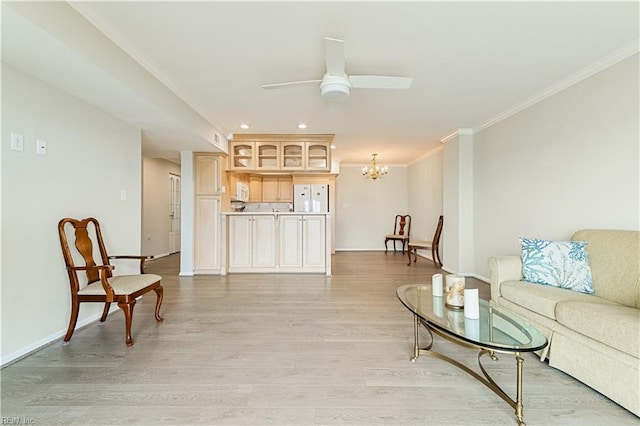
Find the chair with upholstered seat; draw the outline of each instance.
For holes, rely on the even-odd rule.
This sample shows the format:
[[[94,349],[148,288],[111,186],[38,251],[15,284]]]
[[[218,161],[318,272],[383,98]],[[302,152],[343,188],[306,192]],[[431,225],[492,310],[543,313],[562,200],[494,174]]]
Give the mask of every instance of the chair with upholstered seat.
[[[394,253],[396,250],[396,242],[399,241],[402,243],[402,253],[404,254],[407,244],[410,238],[411,222],[411,215],[396,215],[394,225],[393,234],[387,234],[385,237],[385,254],[387,251],[387,245],[388,241],[393,241],[394,247]]]
[[[160,275],[144,273],[144,261],[153,257],[149,256],[108,256],[102,237],[98,221],[92,217],[81,220],[66,218],[58,222],[58,231],[63,254],[70,282],[71,292],[71,312],[69,325],[64,339],[65,345],[71,339],[77,322],[80,303],[87,302],[104,303],[104,307],[100,322],[105,322],[111,303],[115,301],[125,314],[126,345],[131,346],[134,342],[131,336],[131,325],[134,306],[138,297],[150,291],[154,291],[157,297],[155,309],[155,319],[159,322],[164,321],[160,316],[160,308],[163,297],[163,289]],[[140,274],[130,275],[113,276],[112,272],[115,268],[108,262],[112,259],[125,259],[140,260]],[[95,243],[101,264],[96,264],[94,257]],[[75,259],[82,260],[83,265],[76,266]],[[69,246],[69,240],[73,241],[73,245]],[[87,278],[81,276],[83,271]]]
[[[422,240],[411,240],[408,244],[408,251],[409,261],[407,266],[411,266],[411,256],[412,250],[414,255],[414,264],[417,260],[417,249],[431,250],[433,263],[437,266],[441,268],[443,264],[442,263],[439,252],[439,244],[443,227],[443,217],[442,214],[439,218],[435,233],[432,241]]]

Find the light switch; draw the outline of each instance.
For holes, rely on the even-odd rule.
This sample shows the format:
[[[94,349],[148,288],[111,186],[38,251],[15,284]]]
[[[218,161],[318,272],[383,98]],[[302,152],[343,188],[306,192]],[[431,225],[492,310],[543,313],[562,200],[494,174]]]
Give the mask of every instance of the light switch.
[[[11,142],[10,149],[14,151],[24,152],[24,144],[23,137],[21,134],[13,133],[12,131],[11,136]]]
[[[46,140],[41,139],[37,139],[36,146],[36,153],[40,155],[46,155],[47,148],[47,144]]]

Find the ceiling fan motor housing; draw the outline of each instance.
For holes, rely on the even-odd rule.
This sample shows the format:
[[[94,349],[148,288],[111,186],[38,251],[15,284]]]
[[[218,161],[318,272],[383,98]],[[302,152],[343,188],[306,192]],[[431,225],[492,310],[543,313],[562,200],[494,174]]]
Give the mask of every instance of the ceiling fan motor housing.
[[[341,101],[346,99],[350,96],[351,86],[347,77],[325,74],[320,85],[320,89],[322,97],[330,101]]]

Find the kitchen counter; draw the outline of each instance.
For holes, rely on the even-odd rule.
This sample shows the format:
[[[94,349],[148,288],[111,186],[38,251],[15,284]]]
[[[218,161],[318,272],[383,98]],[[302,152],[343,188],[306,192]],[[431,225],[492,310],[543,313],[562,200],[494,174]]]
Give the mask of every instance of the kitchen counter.
[[[221,255],[222,263],[221,276],[230,273],[320,273],[331,276],[331,213],[260,211],[244,212],[221,212],[220,226],[222,235]]]
[[[301,212],[279,211],[252,211],[254,212],[248,211],[244,211],[240,212],[222,212],[221,215],[225,215],[229,216],[236,215],[281,215],[321,215],[330,216],[331,213],[324,212],[320,213],[308,212]]]

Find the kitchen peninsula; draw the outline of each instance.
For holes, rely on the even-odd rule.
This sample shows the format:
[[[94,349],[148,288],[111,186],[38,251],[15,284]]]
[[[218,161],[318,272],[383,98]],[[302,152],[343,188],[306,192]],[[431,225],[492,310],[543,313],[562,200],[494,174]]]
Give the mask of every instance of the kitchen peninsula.
[[[331,213],[276,212],[221,212],[222,260],[221,276],[231,273],[321,273],[331,276]]]

